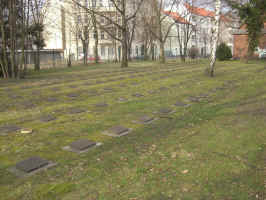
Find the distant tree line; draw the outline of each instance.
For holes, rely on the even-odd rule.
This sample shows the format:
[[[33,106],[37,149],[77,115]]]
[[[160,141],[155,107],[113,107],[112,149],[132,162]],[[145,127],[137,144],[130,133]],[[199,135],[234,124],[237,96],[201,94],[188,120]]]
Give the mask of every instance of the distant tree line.
[[[36,50],[35,61],[35,70],[40,70],[40,50],[45,46],[44,41],[42,34],[44,29],[43,20],[45,13],[45,8],[49,1],[39,0],[1,0],[0,9],[0,77],[7,78],[19,78],[24,77],[27,70],[27,63],[25,53],[26,50]]]

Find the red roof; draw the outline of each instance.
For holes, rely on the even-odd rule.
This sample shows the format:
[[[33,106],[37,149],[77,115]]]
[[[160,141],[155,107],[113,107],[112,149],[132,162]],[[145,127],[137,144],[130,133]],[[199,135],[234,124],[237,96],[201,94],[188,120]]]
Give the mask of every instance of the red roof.
[[[192,6],[187,3],[184,4],[187,9],[192,13],[200,16],[207,17],[214,17],[215,15],[215,13],[211,11],[209,11],[203,8],[199,8],[194,6]]]
[[[184,4],[187,9],[192,13],[199,16],[207,17],[211,17],[211,18],[215,17],[215,12],[207,10],[206,9],[193,6],[189,5],[191,4],[186,3]],[[221,20],[226,21],[228,22],[229,20],[223,15],[221,15]]]
[[[168,11],[163,11],[164,13],[165,14],[171,17],[177,22],[185,24],[189,24],[189,22],[178,14],[179,13]]]

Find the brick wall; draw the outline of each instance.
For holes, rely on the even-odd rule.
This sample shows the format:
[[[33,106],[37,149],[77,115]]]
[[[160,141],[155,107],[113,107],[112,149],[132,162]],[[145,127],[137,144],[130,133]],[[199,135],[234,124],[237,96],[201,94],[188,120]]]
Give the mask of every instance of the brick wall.
[[[248,50],[248,35],[246,34],[237,34],[233,35],[234,44],[233,57],[236,58],[242,58],[246,57]],[[259,47],[263,49],[266,49],[266,33],[264,33],[260,40]],[[244,30],[246,29],[246,25],[244,25],[240,27],[240,30]],[[266,28],[266,23],[264,23],[264,28]],[[255,56],[257,56],[256,54]]]
[[[234,35],[234,50],[233,57],[236,58],[243,58],[247,55],[248,49],[248,36],[246,35]],[[259,48],[265,49],[266,47],[266,34],[264,34],[260,40]],[[255,56],[257,56],[256,54]]]

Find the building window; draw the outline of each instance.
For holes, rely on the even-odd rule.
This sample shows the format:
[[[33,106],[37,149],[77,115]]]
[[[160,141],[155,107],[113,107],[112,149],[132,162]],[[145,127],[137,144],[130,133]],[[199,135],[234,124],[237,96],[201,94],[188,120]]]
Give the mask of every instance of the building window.
[[[101,46],[101,56],[105,56],[105,47],[103,46]]]
[[[96,0],[92,0],[92,7],[96,7]]]
[[[104,32],[105,31],[101,31],[101,39],[105,39]]]
[[[138,46],[134,47],[137,49],[135,49],[136,53],[136,56],[138,56]]]

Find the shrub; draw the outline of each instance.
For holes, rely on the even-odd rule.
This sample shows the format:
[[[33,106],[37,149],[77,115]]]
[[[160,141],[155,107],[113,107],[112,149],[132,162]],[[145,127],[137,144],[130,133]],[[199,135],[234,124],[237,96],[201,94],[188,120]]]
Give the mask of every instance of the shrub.
[[[195,59],[197,56],[198,58],[199,52],[198,48],[194,47],[191,47],[189,50],[188,54],[190,58]]]
[[[218,46],[216,54],[218,60],[222,61],[229,60],[232,58],[232,54],[231,49],[224,43],[222,43]]]

